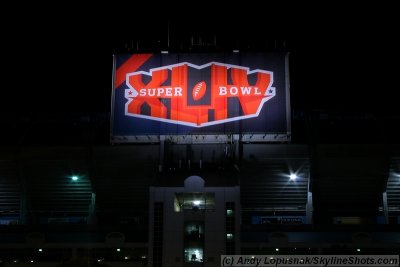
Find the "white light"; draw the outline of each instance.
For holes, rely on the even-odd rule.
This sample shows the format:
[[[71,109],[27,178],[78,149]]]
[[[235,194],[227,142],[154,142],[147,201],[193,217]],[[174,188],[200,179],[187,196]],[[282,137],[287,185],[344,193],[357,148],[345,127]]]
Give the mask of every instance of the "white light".
[[[296,180],[297,179],[297,175],[295,174],[290,174],[290,180]]]
[[[74,181],[77,181],[78,180],[78,176],[75,175],[70,178]]]
[[[40,252],[44,251],[40,248],[37,250]]]
[[[195,200],[194,202],[193,200],[193,204],[197,206],[201,203],[200,202],[199,200]]]
[[[239,50],[235,49],[234,48],[233,53],[239,53]]]
[[[120,252],[120,248],[115,249],[119,252]]]
[[[279,248],[274,249],[277,251],[279,251]]]
[[[168,54],[168,51],[163,50],[162,49],[161,54]]]
[[[124,258],[125,260],[129,259],[126,255]]]
[[[362,251],[358,248],[357,251],[358,252]]]
[[[193,252],[195,256],[194,260],[197,261],[199,261],[202,257],[202,256],[199,250],[198,249],[194,249],[196,250],[193,250]],[[193,253],[192,256],[193,257]],[[191,259],[193,260],[193,258]]]
[[[29,262],[33,263],[35,261],[32,260]]]

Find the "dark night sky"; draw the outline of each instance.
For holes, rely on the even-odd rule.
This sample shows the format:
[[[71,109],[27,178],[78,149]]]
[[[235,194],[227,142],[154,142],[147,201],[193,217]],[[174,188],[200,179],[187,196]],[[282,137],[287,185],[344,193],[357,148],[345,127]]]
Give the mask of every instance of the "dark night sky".
[[[396,81],[399,55],[396,26],[398,18],[392,14],[392,7],[361,6],[357,7],[331,5],[294,7],[271,5],[268,10],[249,6],[232,11],[228,8],[226,13],[221,13],[219,9],[204,6],[196,10],[188,9],[183,15],[175,16],[178,12],[169,13],[171,40],[182,39],[188,32],[215,33],[221,46],[229,46],[236,42],[252,42],[278,40],[286,40],[291,54],[291,83],[292,105],[294,109],[321,109],[359,111],[365,111],[383,114],[397,113],[395,93],[398,87]],[[166,35],[166,16],[161,17],[155,13],[150,17],[139,7],[134,10],[115,12],[121,9],[112,9],[111,16],[102,15],[95,19],[85,18],[85,14],[80,14],[74,23],[62,20],[55,22],[56,30],[49,26],[47,22],[29,25],[21,30],[21,34],[11,33],[5,44],[5,57],[10,70],[4,78],[0,110],[8,112],[60,112],[99,111],[108,112],[110,108],[111,76],[110,55],[126,41],[135,39],[148,40],[158,39],[165,43]],[[34,36],[29,37],[23,34],[28,32]]]

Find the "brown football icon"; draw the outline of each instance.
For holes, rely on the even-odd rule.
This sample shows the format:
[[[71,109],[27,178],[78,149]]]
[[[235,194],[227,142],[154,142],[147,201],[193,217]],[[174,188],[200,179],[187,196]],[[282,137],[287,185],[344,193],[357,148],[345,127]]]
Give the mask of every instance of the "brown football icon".
[[[202,82],[199,82],[193,87],[192,92],[192,96],[195,101],[199,100],[200,99],[205,95],[206,91],[206,83],[204,81],[200,81]]]

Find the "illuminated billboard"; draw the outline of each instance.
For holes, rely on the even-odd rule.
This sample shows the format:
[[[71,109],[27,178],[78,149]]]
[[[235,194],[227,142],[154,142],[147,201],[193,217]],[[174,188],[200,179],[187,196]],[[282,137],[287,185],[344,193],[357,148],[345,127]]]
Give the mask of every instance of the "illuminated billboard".
[[[156,141],[161,137],[174,138],[192,136],[201,137],[205,142],[210,134],[217,137],[213,140],[223,141],[227,136],[254,137],[253,141],[290,141],[290,116],[288,66],[288,55],[284,53],[272,53],[193,54],[173,54],[139,54],[114,56],[111,128],[111,142],[141,142],[145,140]]]

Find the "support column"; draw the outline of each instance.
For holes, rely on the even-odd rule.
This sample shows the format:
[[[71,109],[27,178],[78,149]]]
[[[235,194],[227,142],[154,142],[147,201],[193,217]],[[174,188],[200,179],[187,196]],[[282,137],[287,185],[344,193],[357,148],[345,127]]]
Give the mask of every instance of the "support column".
[[[383,207],[384,219],[384,223],[387,224],[389,223],[388,207],[387,200],[387,193],[386,191],[382,193],[383,201]]]
[[[88,224],[95,224],[96,222],[96,217],[95,213],[96,209],[96,193],[92,192],[91,197],[91,202],[89,206],[88,221],[87,219]]]
[[[306,208],[306,223],[308,224],[312,224],[313,206],[312,192],[308,192]]]
[[[165,137],[164,135],[160,135],[160,142],[159,159],[159,164],[158,169],[160,173],[163,171],[164,162],[165,146]]]
[[[242,156],[242,152],[240,136],[239,134],[234,134],[233,137],[233,142],[235,147],[233,148],[235,149],[234,152],[235,159],[234,160],[235,162],[240,164],[240,163]]]
[[[18,224],[27,224],[27,215],[28,209],[27,207],[28,203],[28,199],[27,182],[23,172],[23,167],[20,159],[18,159],[17,164],[19,179],[21,193],[20,202],[19,220]]]
[[[312,178],[311,173],[310,174],[308,177],[308,188],[306,208],[306,223],[308,224],[312,224],[313,222],[313,202],[312,193],[311,176]]]

